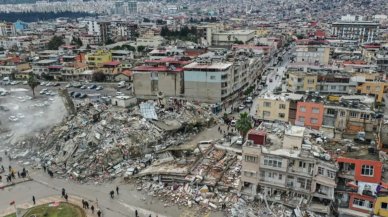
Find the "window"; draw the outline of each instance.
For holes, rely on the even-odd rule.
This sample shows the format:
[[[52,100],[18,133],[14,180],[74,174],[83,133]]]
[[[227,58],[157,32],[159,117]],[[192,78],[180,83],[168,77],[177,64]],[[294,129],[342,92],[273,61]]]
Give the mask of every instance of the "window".
[[[358,112],[351,111],[350,113],[350,117],[355,118],[358,116]]]
[[[285,109],[286,107],[286,105],[284,104],[279,104],[279,109]]]
[[[302,106],[300,108],[301,113],[302,112],[306,112],[306,107]]]
[[[253,156],[245,155],[245,161],[248,162],[256,163],[257,161],[257,157]]]
[[[319,108],[312,108],[312,113],[319,114],[320,110]]]
[[[281,180],[282,180],[282,174],[279,174],[278,179]]]
[[[333,85],[331,86],[330,87],[331,90],[335,90],[336,88],[337,87]]]
[[[362,165],[362,169],[361,174],[364,176],[373,176],[374,172],[374,167],[370,165]]]
[[[371,87],[370,86],[366,86],[366,90],[370,91]]]
[[[381,90],[380,86],[376,86],[375,91],[378,92]]]
[[[308,79],[308,84],[313,84],[314,82],[314,80]]]
[[[336,175],[337,174],[333,171],[327,170],[327,176],[332,179],[334,179]]]
[[[369,114],[361,113],[361,118],[364,119],[369,119],[370,115]]]
[[[388,210],[388,203],[382,202],[381,205],[381,209],[385,209]]]
[[[353,205],[356,206],[357,206],[361,208],[372,209],[373,207],[373,202],[367,201],[368,200],[359,199],[355,198],[353,201]]]
[[[263,113],[263,117],[268,117],[272,114],[268,111],[264,111]]]
[[[320,175],[324,175],[324,168],[320,167],[318,167],[318,174]]]
[[[335,109],[329,109],[331,108],[327,109],[327,114],[331,115],[335,115],[336,112]]]
[[[278,158],[268,157],[270,156],[265,156],[264,159],[264,165],[274,167],[280,167],[278,168],[282,167],[282,159]]]
[[[345,112],[343,111],[341,111],[340,114],[341,117],[344,117],[345,116]]]
[[[303,122],[304,124],[305,118],[304,116],[300,116],[298,120],[299,122]]]
[[[318,119],[314,118],[311,118],[310,121],[312,124],[317,124],[318,123]]]
[[[210,75],[210,80],[215,80],[216,78],[216,76],[212,75],[211,77]]]
[[[353,201],[353,205],[360,206],[364,206],[365,202],[365,200],[357,199],[355,198]]]
[[[279,113],[279,118],[285,118],[285,114],[283,113]]]
[[[299,167],[304,168],[306,168],[306,163],[301,161],[299,161]]]
[[[244,171],[244,176],[249,177],[253,177],[255,174],[256,173]]]
[[[271,107],[271,102],[264,102],[264,107]]]

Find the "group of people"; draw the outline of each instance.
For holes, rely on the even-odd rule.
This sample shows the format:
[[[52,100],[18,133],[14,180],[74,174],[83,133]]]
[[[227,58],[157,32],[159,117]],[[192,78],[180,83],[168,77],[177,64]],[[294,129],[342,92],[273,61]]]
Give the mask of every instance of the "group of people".
[[[53,177],[54,174],[53,173],[50,169],[45,166],[47,165],[43,165],[43,169],[45,173],[47,170],[48,175],[51,177]]]
[[[28,169],[27,171],[24,167],[21,172],[18,171],[16,172],[15,169],[11,167],[13,166],[9,166],[8,169],[8,175],[5,175],[7,183],[10,182],[12,182],[13,179],[16,179],[16,175],[17,173],[18,178],[26,178],[28,175]],[[1,167],[1,173],[4,173],[5,171],[3,164]],[[2,181],[2,177],[0,174],[0,182]]]
[[[113,189],[111,192],[110,190],[110,195],[111,199],[115,199],[114,198],[115,191]],[[119,188],[117,185],[116,190],[116,194],[119,195]]]

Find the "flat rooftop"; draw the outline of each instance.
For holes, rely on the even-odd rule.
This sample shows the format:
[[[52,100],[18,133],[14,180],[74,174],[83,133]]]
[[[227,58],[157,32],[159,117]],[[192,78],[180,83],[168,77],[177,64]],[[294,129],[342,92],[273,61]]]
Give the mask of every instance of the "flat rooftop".
[[[210,69],[221,70],[225,70],[232,66],[234,64],[227,62],[223,62],[209,63],[201,64],[203,63],[194,62],[189,64],[185,66],[184,65],[184,69]]]
[[[295,136],[299,137],[303,137],[305,129],[305,127],[295,126],[291,126],[285,129],[285,135]]]

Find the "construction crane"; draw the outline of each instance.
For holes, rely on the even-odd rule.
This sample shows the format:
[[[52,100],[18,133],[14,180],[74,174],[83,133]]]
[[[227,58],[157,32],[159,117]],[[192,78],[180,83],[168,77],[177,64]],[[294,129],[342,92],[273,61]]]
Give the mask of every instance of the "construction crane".
[[[73,102],[69,95],[69,94],[66,88],[65,89],[61,88],[58,91],[59,95],[62,99],[66,109],[69,114],[70,115],[74,115],[76,114],[76,110]]]

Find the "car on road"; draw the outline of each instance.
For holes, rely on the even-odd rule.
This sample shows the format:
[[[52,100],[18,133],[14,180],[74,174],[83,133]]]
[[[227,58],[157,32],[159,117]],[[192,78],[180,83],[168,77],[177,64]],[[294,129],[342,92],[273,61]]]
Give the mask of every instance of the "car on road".
[[[10,116],[9,119],[10,121],[15,122],[19,120],[16,116]]]
[[[64,87],[69,88],[73,86],[69,83]]]
[[[46,86],[46,82],[41,82],[40,85],[42,86]]]
[[[87,86],[85,85],[83,85],[79,88],[82,89],[87,89]]]
[[[24,82],[21,84],[26,85],[28,84],[28,81],[22,81]]]
[[[44,90],[43,88],[40,92],[41,95],[46,94],[46,93],[48,90],[46,87]]]
[[[17,81],[13,81],[9,84],[14,85],[16,85],[20,83]]]
[[[241,111],[242,110],[246,107],[244,106],[246,105],[243,104],[239,105],[238,109]]]
[[[99,86],[97,87],[96,88],[97,91],[105,89],[101,86]]]
[[[77,92],[73,94],[74,99],[75,98],[79,98],[81,95],[81,93]]]
[[[96,89],[97,87],[98,86],[94,84],[88,87],[90,89]]]
[[[55,84],[54,82],[52,86],[60,86],[60,83],[55,82]]]
[[[122,96],[125,95],[121,92],[116,92],[116,96]]]
[[[74,83],[73,82],[72,87],[77,88],[79,88],[83,85],[81,83],[77,82],[78,83]]]
[[[272,83],[273,81],[272,77],[270,80],[269,78],[269,82]]]
[[[118,88],[123,88],[127,85],[125,85],[125,81],[122,81],[118,83]]]
[[[238,137],[235,143],[237,145],[242,145],[243,143],[243,139],[240,135],[240,137]]]
[[[88,95],[84,93],[80,93],[82,94],[78,97],[81,98],[86,98],[87,96]]]
[[[45,86],[48,86],[46,87],[51,86],[54,84],[52,82],[48,82]]]
[[[247,97],[245,101],[245,103],[252,103],[253,101],[252,97]]]
[[[73,96],[76,92],[75,91],[71,91],[70,93],[69,91],[69,94],[72,98]]]
[[[236,126],[236,122],[238,122],[236,120],[232,120],[230,123],[231,126],[234,127]]]
[[[5,112],[10,111],[10,109],[4,106],[0,106],[0,111],[4,111]]]

